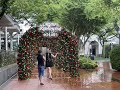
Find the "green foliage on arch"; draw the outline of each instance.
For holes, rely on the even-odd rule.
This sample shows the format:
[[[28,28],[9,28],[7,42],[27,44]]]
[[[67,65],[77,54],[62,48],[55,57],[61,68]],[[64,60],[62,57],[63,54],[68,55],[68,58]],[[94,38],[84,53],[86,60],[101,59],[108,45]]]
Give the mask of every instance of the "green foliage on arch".
[[[78,38],[74,35],[71,34],[71,33],[64,30],[58,33],[58,37],[53,37],[47,38],[49,37],[44,37],[42,32],[39,32],[37,28],[33,29],[28,30],[22,37],[21,36],[18,52],[18,57],[17,61],[18,67],[18,76],[20,80],[24,80],[30,78],[32,71],[33,66],[34,68],[34,62],[32,58],[32,53],[34,50],[34,48],[38,48],[42,46],[51,48],[52,50],[52,52],[59,52],[60,54],[58,56],[56,62],[55,60],[55,65],[56,67],[61,69],[66,72],[69,72],[71,77],[75,77],[79,76],[79,69],[78,52]]]

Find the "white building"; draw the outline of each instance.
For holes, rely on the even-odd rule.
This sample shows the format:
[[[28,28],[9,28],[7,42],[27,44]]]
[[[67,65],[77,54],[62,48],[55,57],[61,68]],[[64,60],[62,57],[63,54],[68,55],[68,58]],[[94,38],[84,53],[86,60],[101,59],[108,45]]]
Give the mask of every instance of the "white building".
[[[18,46],[19,43],[19,40],[20,28],[17,23],[13,21],[12,17],[9,15],[3,14],[5,15],[1,18],[0,23],[0,52],[2,50],[9,51],[13,51],[13,48],[15,42]]]
[[[98,36],[96,35],[92,35],[88,40],[85,45],[85,47],[82,47],[84,42],[84,41],[83,37],[80,37],[80,49],[79,54],[82,55],[90,55],[91,54],[95,56],[99,56],[102,55],[102,47],[99,40],[98,41]],[[116,37],[111,36],[107,38],[108,40],[108,42],[105,42],[105,45],[110,45],[111,43],[111,45],[115,44],[119,44],[119,39]]]

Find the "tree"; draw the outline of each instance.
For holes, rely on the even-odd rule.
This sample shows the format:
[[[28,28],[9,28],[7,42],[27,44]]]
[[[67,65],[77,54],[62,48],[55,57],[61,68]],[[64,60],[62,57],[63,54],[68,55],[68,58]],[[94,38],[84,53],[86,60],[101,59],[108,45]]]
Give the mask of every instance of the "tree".
[[[119,6],[120,2],[119,0],[88,0],[88,3],[84,4],[86,5],[85,10],[86,13],[89,13],[87,14],[89,18],[90,17],[93,18],[97,16],[99,17],[103,16],[107,19],[108,23],[110,22],[114,22],[112,21],[116,18],[120,18],[119,16],[120,10],[120,4]]]
[[[97,16],[94,18],[88,18],[86,14],[85,12],[84,14],[84,7],[79,6],[79,7],[74,5],[74,4],[71,3],[73,2],[69,3],[68,3],[64,10],[65,10],[67,11],[63,13],[60,19],[61,19],[61,22],[60,22],[62,26],[63,26],[79,37],[83,35],[84,37],[84,42],[83,47],[84,47],[86,43],[90,36],[94,34],[99,31],[101,26],[103,26],[106,22],[104,18],[105,17],[97,17]],[[73,5],[75,6],[72,6]]]
[[[15,0],[15,1],[11,6],[8,12],[9,13],[14,17],[14,19],[18,21],[18,22],[22,22],[23,20],[27,20],[30,24],[37,25],[35,24],[39,25],[38,24],[43,22],[47,20],[48,6],[47,8],[46,2],[45,2],[42,0]]]
[[[119,34],[120,27],[118,25],[118,19],[115,19],[114,24],[114,29],[115,29],[117,33],[115,35],[119,40],[119,45],[120,43],[120,32]]]
[[[0,13],[0,20],[4,14],[7,10],[11,4],[12,2],[13,4],[13,0],[0,0],[0,10],[1,8]]]
[[[10,10],[9,14],[10,12],[12,16],[14,16],[15,19],[19,21],[17,22],[22,22],[23,20],[27,20],[30,24],[37,25],[38,25],[46,21],[57,21],[57,19],[55,18],[59,17],[59,13],[60,13],[62,9],[60,5],[64,4],[62,3],[66,4],[64,3],[68,1],[69,0],[63,1],[65,0],[15,0],[15,1],[12,6],[11,5],[9,12]]]
[[[120,23],[119,21],[120,17],[119,15],[120,13],[120,0],[86,0],[89,2],[85,3],[85,13],[87,13],[87,17],[90,18],[95,18],[96,16],[99,17],[104,17],[106,20],[106,25],[105,23],[104,27],[101,28],[100,32],[98,32],[99,40],[101,44],[101,40],[103,44],[102,46],[104,50],[104,41],[106,41],[106,38],[111,35],[116,35],[114,36],[118,37],[118,34],[115,32],[119,30],[117,29],[120,27],[118,27]],[[107,28],[107,32],[108,30],[107,34],[105,29],[105,32],[103,28]],[[117,22],[115,21],[118,20]],[[103,34],[104,32],[104,36]]]
[[[113,31],[111,30],[113,29],[107,28],[105,29],[103,30],[105,31],[102,30],[95,34],[99,35],[98,36],[98,39],[102,47],[102,56],[105,56],[105,51],[104,53],[105,47],[105,42],[107,42],[107,37],[109,36],[109,32]]]
[[[114,22],[117,18],[119,20],[120,18],[119,13],[120,15],[120,0],[88,0],[88,3],[85,4],[86,8],[85,6],[85,14],[86,12],[88,16],[87,17],[91,18],[95,18],[96,16],[100,17],[104,17],[105,18],[107,22],[106,22],[108,25],[112,23],[113,24],[114,24]],[[115,28],[114,25],[112,25],[113,28]],[[120,24],[120,23],[118,20],[118,24]],[[114,30],[116,29],[112,29]]]

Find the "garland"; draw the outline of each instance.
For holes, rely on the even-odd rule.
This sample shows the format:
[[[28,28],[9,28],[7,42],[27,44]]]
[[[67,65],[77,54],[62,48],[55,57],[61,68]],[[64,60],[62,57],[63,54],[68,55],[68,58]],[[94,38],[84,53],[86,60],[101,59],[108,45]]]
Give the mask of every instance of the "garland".
[[[32,56],[33,51],[34,53],[34,49],[38,49],[40,47],[46,47],[51,48],[54,53],[58,52],[61,54],[59,54],[55,63],[55,65],[56,67],[61,69],[66,72],[70,72],[70,76],[72,77],[76,77],[79,76],[79,70],[78,53],[78,39],[69,32],[65,31],[64,30],[58,33],[58,37],[53,37],[47,38],[49,37],[43,37],[43,33],[38,31],[38,29],[36,28],[32,29],[30,29],[21,37],[19,46],[18,51],[18,57],[17,61],[18,67],[18,76],[20,80],[24,80],[30,78],[32,71],[32,70],[34,66],[34,62]]]

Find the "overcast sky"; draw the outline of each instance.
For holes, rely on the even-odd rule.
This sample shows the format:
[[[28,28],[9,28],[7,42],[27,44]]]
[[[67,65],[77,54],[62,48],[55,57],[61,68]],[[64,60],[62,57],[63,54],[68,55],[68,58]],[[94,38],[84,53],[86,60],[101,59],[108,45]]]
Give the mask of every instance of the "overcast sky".
[[[26,24],[26,22],[25,20],[23,24],[19,24],[20,28],[21,30],[22,28],[22,32],[25,33],[30,27],[30,25]]]

